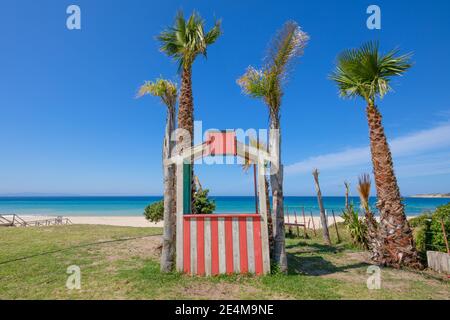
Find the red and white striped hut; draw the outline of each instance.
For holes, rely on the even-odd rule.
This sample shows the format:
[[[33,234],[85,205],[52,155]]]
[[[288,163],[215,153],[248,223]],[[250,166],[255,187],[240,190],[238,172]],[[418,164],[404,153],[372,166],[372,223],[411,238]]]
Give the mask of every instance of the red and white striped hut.
[[[192,147],[171,159],[176,164],[177,172],[177,205],[176,230],[176,266],[178,271],[193,275],[206,275],[206,276],[237,273],[262,275],[270,272],[270,266],[265,185],[265,163],[270,160],[269,154],[264,150],[237,141],[235,131],[215,131],[209,132],[205,143]],[[255,171],[259,210],[257,206],[254,213],[216,214],[191,214],[191,187],[192,183],[189,168],[193,165],[193,161],[206,156],[236,156],[248,159],[258,167]]]

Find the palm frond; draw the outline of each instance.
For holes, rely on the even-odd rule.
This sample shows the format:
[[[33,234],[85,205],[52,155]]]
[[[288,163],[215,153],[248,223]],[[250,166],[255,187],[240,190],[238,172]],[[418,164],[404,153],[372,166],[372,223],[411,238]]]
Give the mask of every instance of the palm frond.
[[[146,81],[138,90],[136,97],[139,98],[145,95],[151,95],[156,97],[160,97],[163,103],[170,108],[174,108],[176,104],[178,93],[177,85],[169,80],[159,78],[155,82],[150,81]]]
[[[401,75],[411,67],[410,59],[412,54],[398,55],[398,49],[393,50],[384,55],[380,54],[378,42],[369,42],[356,49],[349,49],[344,51],[338,56],[336,68],[329,76],[331,80],[335,81],[338,87],[340,96],[345,98],[362,97],[369,103],[374,103],[376,97],[383,98],[388,92],[392,90],[390,83],[392,77]]]
[[[358,182],[358,191],[360,198],[361,203],[361,207],[367,212],[369,209],[369,200],[371,185],[370,175],[368,174],[364,174],[359,177]]]
[[[193,62],[198,54],[202,54],[206,56],[207,52],[207,46],[215,42],[221,34],[221,27],[220,20],[216,22],[214,27],[209,31],[205,33],[204,28],[205,22],[198,13],[194,11],[188,19],[186,20],[182,11],[179,11],[175,19],[174,25],[161,32],[161,34],[157,36],[157,40],[161,43],[160,51],[165,53],[179,63],[179,70],[183,67],[189,67]]]

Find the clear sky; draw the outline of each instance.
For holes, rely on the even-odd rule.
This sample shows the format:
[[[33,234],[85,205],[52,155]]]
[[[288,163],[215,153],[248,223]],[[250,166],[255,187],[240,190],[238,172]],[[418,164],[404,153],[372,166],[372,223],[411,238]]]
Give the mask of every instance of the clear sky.
[[[319,167],[324,195],[343,195],[343,180],[351,181],[354,195],[357,175],[371,170],[368,148],[368,132],[363,100],[339,100],[335,85],[327,79],[338,53],[345,48],[356,47],[369,40],[378,39],[384,52],[399,45],[404,52],[414,51],[414,66],[405,76],[394,81],[394,90],[378,105],[383,114],[386,133],[392,144],[394,159],[402,194],[450,192],[450,97],[449,82],[450,58],[450,1],[361,1],[357,0],[323,1],[206,1],[159,1],[137,0],[122,1],[90,0],[1,0],[0,8],[0,194],[32,193],[55,194],[117,194],[160,195],[162,190],[161,151],[166,109],[154,98],[133,99],[138,85],[161,75],[178,81],[177,65],[159,51],[155,36],[164,28],[172,23],[177,10],[182,9],[189,15],[196,8],[210,27],[215,18],[222,18],[224,34],[208,51],[208,59],[199,56],[193,67],[193,88],[196,120],[201,120],[203,128],[266,128],[268,121],[267,108],[260,102],[242,95],[235,81],[249,65],[260,66],[268,41],[286,20],[296,20],[312,39],[286,85],[282,108],[283,161],[286,166],[285,195],[312,195],[314,191],[311,169]],[[195,169],[204,185],[215,195],[250,195],[252,191],[251,175],[244,175],[238,166],[199,166]],[[82,29],[69,31],[66,27],[66,9],[71,3],[81,7]],[[372,3],[381,7],[382,30],[368,30],[366,9]]]

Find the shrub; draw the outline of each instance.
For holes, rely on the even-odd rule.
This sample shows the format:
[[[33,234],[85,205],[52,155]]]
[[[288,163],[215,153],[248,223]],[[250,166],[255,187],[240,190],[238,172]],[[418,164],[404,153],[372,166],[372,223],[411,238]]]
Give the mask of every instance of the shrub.
[[[209,199],[208,196],[209,192],[210,191],[208,189],[200,190],[194,194],[194,200],[193,204],[194,208],[194,212],[198,214],[211,214],[215,211],[216,207],[216,205],[214,201]]]
[[[445,205],[438,207],[434,213],[425,213],[410,220],[410,224],[414,229],[414,237],[417,249],[423,258],[426,256],[426,251],[428,250],[446,252],[446,248],[441,222],[442,221],[444,222],[444,226],[448,237],[450,233],[450,203]]]
[[[163,220],[164,212],[164,201],[160,200],[149,205],[145,208],[144,213],[145,218],[150,221],[155,223],[160,221]]]
[[[366,249],[368,248],[367,237],[367,226],[363,218],[359,218],[359,213],[354,209],[354,205],[351,203],[348,209],[343,210],[342,218],[344,219],[344,223],[351,236],[353,243],[358,246],[362,247]]]

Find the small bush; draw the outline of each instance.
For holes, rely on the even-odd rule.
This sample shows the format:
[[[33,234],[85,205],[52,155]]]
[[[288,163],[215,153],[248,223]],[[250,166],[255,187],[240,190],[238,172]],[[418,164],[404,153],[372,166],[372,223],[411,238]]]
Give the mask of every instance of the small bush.
[[[216,205],[214,201],[209,199],[208,196],[209,192],[210,191],[208,189],[200,190],[194,194],[194,200],[193,204],[194,208],[194,212],[198,214],[211,214],[215,211],[216,207]]]
[[[445,205],[438,207],[434,213],[425,213],[410,220],[410,224],[414,229],[414,238],[416,245],[416,247],[423,259],[425,259],[427,250],[446,252],[446,248],[445,241],[442,229],[441,221],[443,221],[446,232],[448,237],[450,234],[450,203]]]
[[[360,218],[358,211],[355,210],[353,204],[350,204],[349,208],[344,210],[342,217],[344,219],[344,223],[351,236],[353,243],[356,245],[366,249],[368,248],[367,233],[367,226],[363,218]]]
[[[150,221],[155,223],[163,220],[164,214],[164,202],[165,201],[161,200],[147,206],[144,211],[144,215],[146,219]]]

